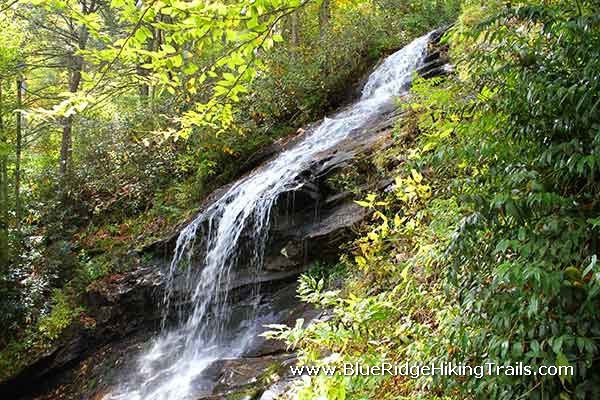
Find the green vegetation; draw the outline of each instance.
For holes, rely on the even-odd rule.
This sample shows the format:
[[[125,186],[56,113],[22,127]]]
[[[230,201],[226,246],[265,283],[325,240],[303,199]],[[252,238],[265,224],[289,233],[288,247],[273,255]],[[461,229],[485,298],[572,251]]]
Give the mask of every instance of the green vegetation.
[[[80,300],[89,285],[147,262],[131,252],[166,236],[193,214],[208,193],[251,169],[256,152],[345,102],[355,82],[381,57],[431,29],[458,19],[446,36],[455,70],[446,77],[415,81],[409,100],[401,102],[405,115],[393,132],[394,145],[370,158],[368,167],[353,164],[327,180],[332,188],[354,192],[357,203],[372,213],[335,267],[317,263],[299,282],[299,298],[327,310],[331,318],[303,327],[274,326],[269,336],[286,340],[305,364],[437,362],[574,366],[574,376],[396,377],[313,377],[302,382],[298,398],[357,399],[579,399],[599,397],[600,273],[597,254],[600,230],[600,3],[591,0],[463,1],[454,0],[312,1],[259,0],[231,2],[179,1],[11,0],[0,3],[0,380],[8,377],[57,345],[72,326],[92,327]],[[392,190],[363,194],[364,171],[396,178]]]
[[[198,210],[201,201],[212,191],[254,167],[254,156],[261,148],[319,118],[348,99],[351,88],[376,61],[421,34],[455,18],[459,1],[361,1],[301,0],[203,1],[1,0],[0,7],[0,337],[1,379],[9,376],[59,342],[68,325],[89,319],[81,310],[82,298],[89,285],[139,266],[146,261],[132,252],[167,236]]]
[[[331,310],[333,318],[304,328],[275,326],[270,336],[282,338],[301,353],[301,363],[313,364],[356,362],[371,365],[383,362],[449,362],[479,365],[490,361],[500,365],[575,366],[575,375],[549,376],[421,377],[314,377],[303,383],[299,398],[358,399],[454,398],[533,399],[573,399],[598,398],[600,385],[598,358],[600,275],[597,261],[600,147],[599,120],[600,29],[597,23],[600,5],[593,1],[562,1],[484,2],[473,1],[465,3],[459,20],[448,36],[457,70],[447,78],[416,82],[407,116],[400,124],[397,144],[373,161],[380,167],[397,165],[400,154],[406,156],[394,172],[398,176],[392,193],[373,193],[358,203],[375,211],[371,220],[345,260],[352,275],[341,290],[334,290],[311,278],[302,278],[299,294],[306,301]]]
[[[37,325],[30,325],[20,332],[18,340],[13,340],[9,342],[4,351],[0,353],[0,368],[2,372],[0,378],[10,377],[13,373],[26,366],[36,358],[36,355],[41,354],[53,349],[53,346],[61,336],[83,313],[83,308],[73,304],[73,296],[67,294],[65,290],[55,289],[52,294],[51,301],[51,307],[49,312],[39,317],[37,321]]]

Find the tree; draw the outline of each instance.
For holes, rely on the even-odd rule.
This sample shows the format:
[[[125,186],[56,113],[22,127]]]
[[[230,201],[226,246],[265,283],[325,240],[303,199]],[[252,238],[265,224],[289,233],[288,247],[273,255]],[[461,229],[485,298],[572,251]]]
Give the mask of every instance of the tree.
[[[174,94],[179,91],[190,94],[199,100],[194,104],[188,105],[180,119],[179,133],[184,137],[189,135],[195,127],[208,127],[222,133],[232,126],[232,107],[247,91],[247,85],[263,67],[261,56],[282,38],[275,28],[286,18],[292,16],[309,1],[292,0],[285,2],[276,0],[244,1],[233,3],[219,3],[207,4],[202,1],[181,2],[164,0],[150,2],[139,8],[123,1],[112,2],[120,11],[121,17],[134,26],[129,35],[113,47],[114,54],[125,61],[137,60],[141,56],[147,61],[143,65],[153,80],[160,83],[164,89]],[[147,39],[153,36],[153,30],[160,30],[160,42],[152,51],[148,50]],[[196,96],[200,85],[208,89],[203,96]]]
[[[21,229],[22,210],[20,189],[21,183],[21,166],[22,144],[23,139],[22,130],[22,96],[24,88],[22,77],[17,77],[16,82],[16,95],[15,126],[15,135],[16,139],[15,148],[15,161],[14,184],[15,191],[14,195],[15,199],[15,226],[16,230],[20,235]]]
[[[330,22],[331,14],[331,0],[322,0],[321,5],[319,11],[319,27],[320,37],[323,38],[328,28]]]
[[[9,188],[10,184],[9,175],[9,158],[14,149],[9,133],[12,127],[11,116],[18,106],[18,100],[14,102],[9,102],[9,96],[12,96],[11,83],[17,81],[16,71],[18,71],[22,48],[22,32],[13,21],[0,14],[0,28],[6,35],[0,43],[0,273],[5,272],[9,262],[9,232],[10,226],[9,213],[10,209]],[[20,124],[20,115],[17,111],[16,125]]]
[[[4,272],[8,266],[9,258],[8,227],[8,175],[7,171],[8,163],[7,157],[8,141],[4,126],[4,103],[2,87],[4,82],[0,79],[0,273]]]
[[[89,37],[88,25],[83,21],[78,23],[75,14],[65,14],[67,21],[67,37],[69,38],[65,43],[67,47],[68,91],[74,94],[79,91],[82,79],[82,74],[84,66],[84,59],[82,53],[86,48]],[[62,134],[59,167],[59,171],[62,182],[62,185],[66,183],[65,179],[68,173],[72,156],[73,137],[73,115],[64,116],[62,123],[63,127]],[[95,0],[78,0],[77,3],[84,18],[97,11],[100,3]]]
[[[300,44],[299,21],[299,12],[295,12],[290,15],[287,19],[287,28],[289,35],[288,40],[292,46],[296,47]]]

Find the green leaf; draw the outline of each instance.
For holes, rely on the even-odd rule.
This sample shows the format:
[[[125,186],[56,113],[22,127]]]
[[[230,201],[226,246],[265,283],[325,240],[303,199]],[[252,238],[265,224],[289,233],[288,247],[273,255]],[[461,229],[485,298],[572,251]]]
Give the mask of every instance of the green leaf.
[[[233,74],[229,73],[224,73],[223,76],[224,79],[229,82],[233,82],[237,79],[236,78]]]
[[[561,352],[558,352],[556,356],[556,366],[559,367],[569,367],[570,365],[568,358]],[[559,377],[562,383],[566,382],[564,381],[571,382],[572,378],[572,376],[567,374],[563,371]]]
[[[140,26],[137,30],[135,34],[135,39],[142,43],[146,41],[147,39],[152,37],[152,33],[148,28],[144,26]]]
[[[183,63],[183,59],[181,55],[177,55],[175,56],[170,58],[170,60],[172,63],[173,67],[177,68],[182,66]]]
[[[163,51],[168,54],[175,53],[176,53],[176,49],[172,46],[168,44],[163,44],[162,47]]]
[[[195,64],[191,62],[187,62],[184,68],[183,67],[183,72],[187,75],[192,75],[198,71],[199,69],[199,67]]]

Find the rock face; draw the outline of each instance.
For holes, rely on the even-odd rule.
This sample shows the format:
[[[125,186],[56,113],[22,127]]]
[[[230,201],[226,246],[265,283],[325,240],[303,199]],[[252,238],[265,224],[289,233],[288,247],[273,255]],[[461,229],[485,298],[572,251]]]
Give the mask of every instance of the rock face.
[[[89,361],[98,356],[102,361],[107,353],[115,354],[148,339],[158,326],[160,315],[157,305],[157,296],[162,282],[159,263],[155,263],[138,269],[128,274],[113,276],[88,288],[85,300],[86,317],[84,321],[75,323],[50,350],[42,354],[16,377],[0,385],[0,397],[14,399],[21,398],[25,399],[34,398],[32,393],[50,391],[48,398],[59,398],[54,391],[60,392],[62,383],[78,382],[77,376],[81,374],[81,368],[94,363]],[[81,385],[86,388],[89,382],[85,378]],[[78,396],[65,398],[84,398]]]
[[[418,71],[420,76],[427,79],[447,74],[451,70],[451,66],[449,63],[449,55],[448,57],[449,46],[440,44],[440,42],[442,37],[448,28],[443,28],[436,31],[432,34],[431,41],[429,47],[429,52],[425,59],[422,67]]]
[[[134,356],[157,330],[164,310],[160,310],[163,282],[162,269],[169,260],[176,239],[175,235],[141,250],[137,258],[152,260],[141,264],[132,272],[108,278],[89,287],[85,298],[87,314],[93,326],[75,326],[49,351],[11,380],[0,385],[0,397],[14,399],[99,399],[117,378],[115,371],[136,368]],[[248,290],[258,283],[274,303],[278,302],[288,307],[281,322],[292,322],[301,317],[308,321],[319,316],[318,312],[295,301],[295,278],[315,260],[336,262],[339,255],[339,246],[350,238],[349,229],[368,216],[367,210],[355,204],[352,192],[335,190],[327,180],[339,170],[389,145],[391,141],[391,130],[400,114],[390,109],[384,116],[340,144],[334,149],[319,155],[303,174],[304,184],[301,188],[280,198],[274,210],[269,244],[262,272],[256,276],[255,271],[241,270],[226,290],[230,290],[232,302],[243,299]],[[220,360],[213,368],[215,385],[203,399],[255,398],[273,384],[274,377],[285,378],[287,368],[294,359],[280,344],[258,339],[246,356],[236,360]],[[443,31],[436,32],[424,65],[418,72],[425,77],[441,75],[447,72],[447,49],[437,44]],[[300,135],[278,143],[256,157],[262,161],[294,144]],[[380,189],[390,184],[390,179],[381,179],[361,186],[363,191]],[[227,187],[218,190],[206,200],[204,207],[219,196]]]

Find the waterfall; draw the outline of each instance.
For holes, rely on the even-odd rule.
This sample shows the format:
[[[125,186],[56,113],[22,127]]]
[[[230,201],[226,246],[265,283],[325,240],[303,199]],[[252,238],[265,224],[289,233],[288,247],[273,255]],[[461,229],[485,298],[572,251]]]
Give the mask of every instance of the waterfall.
[[[390,56],[370,75],[359,100],[344,110],[324,120],[296,144],[230,187],[223,195],[182,230],[177,240],[175,252],[166,275],[166,288],[163,301],[165,313],[162,332],[147,352],[139,358],[137,371],[105,398],[112,400],[190,400],[207,386],[203,374],[215,360],[242,356],[249,341],[265,322],[258,313],[256,296],[251,296],[244,325],[234,333],[229,332],[232,312],[227,289],[237,268],[241,265],[255,267],[257,274],[262,266],[272,207],[280,195],[297,189],[303,185],[301,173],[305,171],[317,154],[329,149],[379,116],[392,105],[395,97],[407,91],[416,68],[421,65],[430,35],[424,35]],[[166,323],[166,312],[179,307],[177,329],[169,328]]]

